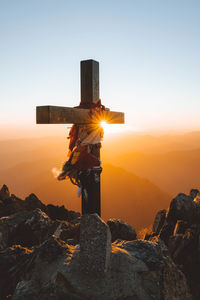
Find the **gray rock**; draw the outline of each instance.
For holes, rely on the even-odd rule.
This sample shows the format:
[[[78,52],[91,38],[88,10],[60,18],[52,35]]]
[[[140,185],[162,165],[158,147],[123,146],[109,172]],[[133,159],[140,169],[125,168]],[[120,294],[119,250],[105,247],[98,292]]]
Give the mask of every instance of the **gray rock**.
[[[181,220],[185,221],[194,222],[194,217],[196,220],[197,214],[197,210],[199,210],[199,204],[195,202],[191,196],[188,196],[182,193],[180,193],[174,198],[170,204],[170,207],[167,216],[167,222],[170,223],[176,223],[177,220]]]
[[[108,225],[110,229],[112,238],[112,242],[113,242],[118,239],[126,240],[129,241],[134,240],[137,238],[137,234],[135,230],[132,226],[125,222],[121,220],[117,219],[109,219],[107,222]]]
[[[15,246],[7,248],[4,250],[0,251],[0,299],[8,299],[7,295],[12,295],[21,276],[23,276],[27,270],[33,257],[33,251],[29,249],[21,247],[20,245],[15,245]]]
[[[156,234],[160,234],[159,233],[165,221],[166,217],[166,211],[165,209],[163,210],[159,210],[155,217],[152,229],[152,231],[156,233]]]
[[[179,234],[184,234],[186,230],[189,226],[190,225],[186,222],[181,220],[178,220],[175,227],[174,231],[174,235]]]
[[[46,207],[45,206],[38,198],[38,197],[33,193],[31,194],[27,197],[25,198],[24,202],[24,206],[29,210],[33,210],[37,208],[38,208],[44,211]]]
[[[75,212],[70,210],[68,210],[63,206],[57,206],[50,204],[48,204],[45,211],[49,216],[52,220],[65,220],[76,223],[79,221],[77,220],[80,216],[80,213]]]
[[[90,273],[82,273],[80,266],[81,261],[80,254],[81,250],[76,247],[70,246],[58,239],[53,238],[31,251],[20,247],[19,253],[10,249],[5,251],[1,261],[1,251],[0,254],[0,261],[4,264],[4,268],[0,263],[0,272],[13,275],[12,270],[17,270],[17,275],[12,283],[12,289],[8,290],[11,294],[14,288],[13,300],[34,300],[38,299],[43,300],[62,300],[67,299],[76,300],[80,299],[111,300],[127,299],[134,300],[192,300],[185,277],[182,272],[178,269],[169,256],[166,248],[161,241],[156,242],[138,241],[122,241],[114,243],[112,246],[109,268],[103,277],[98,277]],[[5,263],[6,258],[9,261]]]
[[[200,274],[199,269],[200,271],[200,263],[199,259],[200,255],[200,225],[198,224],[193,224],[188,228],[187,228],[183,234],[177,234],[175,231],[174,235],[171,235],[168,242],[168,249],[171,256],[174,261],[181,269],[184,273],[186,277],[193,296],[193,299],[198,300],[200,299],[200,282],[199,278]]]
[[[6,199],[10,197],[10,193],[8,187],[5,185],[3,185],[0,191],[0,200],[4,201]]]
[[[166,219],[160,233],[159,237],[164,241],[167,246],[168,244],[169,237],[173,235],[174,231],[176,231],[176,227],[177,221],[183,221],[189,227],[192,224],[197,223],[195,224],[200,224],[200,203],[195,201],[194,201],[193,197],[180,193],[171,201],[169,209],[167,214]]]
[[[6,248],[7,247],[12,245],[12,239],[14,235],[16,238],[16,231],[19,225],[24,222],[26,221],[30,214],[26,212],[20,212],[9,216],[0,218],[0,250],[2,250]]]
[[[198,197],[199,191],[196,189],[192,189],[189,196],[181,193],[177,195],[172,201],[168,212],[166,220],[161,230],[159,237],[164,241],[168,248],[170,255],[177,266],[182,270],[185,275],[190,288],[192,293],[193,299],[198,300],[200,299],[200,271],[200,225],[200,202],[197,197]]]
[[[148,266],[149,270],[153,270],[157,269],[160,263],[160,259],[157,252],[158,248],[156,243],[154,243],[146,241],[140,240],[135,241],[130,242],[124,241],[115,241],[117,242],[113,244],[122,249],[124,249],[128,252],[134,257],[140,260],[141,260]]]
[[[157,234],[151,241],[133,240],[129,241],[117,240],[111,245],[111,237],[109,228],[96,214],[83,216],[81,220],[80,246],[74,238],[77,234],[78,219],[72,224],[68,222],[56,220],[58,216],[62,218],[67,214],[64,208],[52,207],[50,212],[54,219],[53,222],[41,209],[31,210],[40,204],[34,194],[27,201],[20,200],[16,196],[6,197],[0,201],[0,207],[3,206],[4,213],[27,209],[31,211],[21,211],[16,214],[0,219],[0,279],[0,299],[25,300],[81,300],[85,299],[92,300],[191,300],[187,280],[192,291],[193,299],[199,300],[200,292],[199,285],[200,230],[199,205],[193,197],[179,194],[172,202],[165,222],[160,232],[160,237],[165,233],[168,238],[168,250]],[[120,237],[129,238],[132,231],[127,223],[120,221],[113,224],[120,224],[118,232]],[[181,223],[185,223],[187,228],[181,231]],[[26,248],[12,243],[25,244]],[[160,223],[159,219],[156,226],[158,231]],[[179,270],[175,263],[183,270],[184,274]],[[169,254],[173,257],[173,262]]]
[[[191,189],[190,192],[190,196],[194,199],[198,196],[196,195],[200,195],[200,193],[198,189]]]
[[[57,225],[55,232],[54,230],[54,235],[59,238],[63,240],[64,241],[68,242],[69,239],[74,239],[79,237],[80,231],[80,224],[72,224],[66,221],[56,221]],[[75,240],[74,241],[75,243]]]
[[[16,287],[15,291],[12,297],[12,300],[20,299],[23,300],[37,300],[37,292],[39,288],[38,284],[36,282],[29,280],[31,281],[26,281],[25,280],[18,282],[18,283]]]
[[[5,217],[0,218],[0,250],[2,250],[9,246],[17,244],[24,246],[30,247],[34,245],[37,245],[43,242],[51,233],[51,227],[53,227],[53,221],[43,212],[39,209],[35,209],[34,211],[22,211],[12,215]]]
[[[163,240],[166,245],[168,245],[168,241],[171,235],[173,235],[175,228],[176,224],[177,223],[173,222],[168,223],[166,221],[160,232],[159,237],[162,241]]]
[[[110,260],[111,246],[111,235],[110,230],[106,223],[96,214],[86,214],[81,217],[80,232],[80,262],[82,270],[86,273],[90,273],[96,276],[100,276],[104,275],[108,268]]]
[[[0,213],[0,217],[7,216],[11,215],[20,211],[25,210],[24,205],[24,201],[18,198],[13,194],[10,194],[12,195],[8,197],[4,194],[2,197],[0,208],[1,208]],[[23,210],[22,208],[23,206]]]

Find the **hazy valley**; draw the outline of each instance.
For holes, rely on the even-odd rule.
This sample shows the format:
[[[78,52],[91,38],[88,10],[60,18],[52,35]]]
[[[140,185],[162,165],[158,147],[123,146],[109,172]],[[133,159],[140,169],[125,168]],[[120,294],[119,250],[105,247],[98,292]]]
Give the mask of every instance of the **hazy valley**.
[[[120,218],[128,222],[138,229],[150,225],[157,210],[167,207],[170,199],[181,191],[188,192],[191,187],[199,188],[200,176],[199,172],[200,160],[200,134],[197,132],[183,135],[171,136],[158,136],[127,134],[111,137],[106,136],[103,142],[102,153],[103,168],[102,179],[102,214],[103,218],[107,219],[111,217]],[[77,188],[68,181],[58,182],[55,178],[52,171],[53,167],[59,169],[66,158],[67,148],[67,141],[65,137],[49,137],[46,138],[0,141],[0,184],[7,184],[13,192],[20,197],[24,197],[33,192],[45,203],[50,203],[64,205],[69,209],[80,211],[80,204],[81,200],[77,196]]]

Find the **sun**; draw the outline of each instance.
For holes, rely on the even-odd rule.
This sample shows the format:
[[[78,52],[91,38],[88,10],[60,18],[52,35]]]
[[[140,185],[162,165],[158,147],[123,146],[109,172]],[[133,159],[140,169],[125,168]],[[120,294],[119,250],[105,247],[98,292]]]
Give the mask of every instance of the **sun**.
[[[102,128],[106,127],[107,124],[108,126],[108,123],[104,120],[103,119],[100,123],[101,127],[104,127]]]
[[[105,121],[107,120],[102,120],[100,123],[100,125],[103,129],[105,133],[120,133],[124,131],[125,130],[124,125],[125,124],[110,124]]]
[[[109,128],[110,124],[109,124],[104,120],[103,119],[100,123],[101,128],[103,128],[104,132],[108,132],[109,130]]]

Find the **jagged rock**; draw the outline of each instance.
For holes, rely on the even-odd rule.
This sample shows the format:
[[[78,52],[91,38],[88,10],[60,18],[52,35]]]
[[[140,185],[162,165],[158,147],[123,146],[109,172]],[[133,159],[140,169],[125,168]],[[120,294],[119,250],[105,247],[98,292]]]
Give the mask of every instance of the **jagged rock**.
[[[18,228],[20,225],[21,224],[26,221],[29,216],[29,213],[25,212],[20,212],[13,215],[6,217],[4,217],[0,218],[0,250],[2,250],[6,248],[7,247],[12,246],[14,242],[12,240],[13,236],[16,237],[16,232]],[[23,236],[23,240],[25,240],[25,238],[27,237]]]
[[[45,228],[50,225],[51,221],[51,220],[44,212],[37,208],[33,211],[31,213],[25,223],[27,225],[34,231],[41,230],[44,228]]]
[[[180,194],[172,200],[167,216],[166,220],[162,228],[159,236],[165,243],[168,246],[169,252],[174,261],[181,269],[184,273],[186,277],[192,292],[193,299],[198,300],[200,299],[200,254],[200,202],[196,200],[199,192],[197,189],[192,189],[190,192],[190,197],[184,194]]]
[[[15,214],[5,217],[0,218],[0,250],[13,245],[18,244],[25,247],[30,247],[36,245],[38,245],[47,239],[50,235],[54,234],[58,237],[65,241],[73,238],[78,238],[78,228],[77,224],[72,224],[66,221],[52,221],[44,212],[39,209],[35,209],[34,211],[21,211]],[[72,242],[77,244],[77,241]]]
[[[159,234],[160,231],[165,221],[166,217],[166,211],[165,209],[163,210],[159,210],[158,213],[157,213],[155,218],[154,221],[152,228],[152,230],[155,234]]]
[[[30,214],[26,221],[22,223],[20,228],[19,228],[18,232],[24,228],[29,232],[35,237],[36,242],[31,245],[25,245],[30,247],[30,246],[42,243],[49,235],[51,227],[53,224],[52,220],[42,211],[38,208],[33,211]],[[21,237],[21,242],[23,238],[24,237]]]
[[[173,235],[173,233],[175,229],[176,224],[175,222],[171,223],[167,223],[167,221],[162,228],[159,235],[159,238],[164,241],[166,245],[168,245],[168,241],[171,235]]]
[[[190,195],[193,199],[194,200],[197,196],[198,195],[200,194],[199,190],[197,189],[191,189],[190,191]]]
[[[39,288],[38,284],[35,282],[31,280],[27,281],[24,280],[19,282],[18,283],[16,287],[14,295],[12,296],[12,300],[18,299],[35,300],[37,299],[37,292]]]
[[[54,233],[54,235],[58,238],[62,239],[64,241],[68,242],[69,239],[79,239],[80,229],[80,224],[72,224],[66,221],[56,221],[57,227]],[[76,245],[78,241],[74,241],[74,242],[71,241],[71,243],[75,243]]]
[[[76,212],[70,210],[66,210],[64,206],[58,207],[60,206],[55,206],[51,204],[48,204],[46,208],[46,212],[52,220],[57,220],[55,219],[61,220],[65,220],[70,221],[75,220],[80,217],[80,213],[76,213]]]
[[[35,194],[31,193],[33,194],[31,194],[27,197],[26,197],[24,201],[24,205],[27,210],[33,210],[37,208],[41,209],[41,210],[45,211],[46,207],[38,198]]]
[[[11,197],[8,188],[6,185],[3,185],[0,191],[0,217],[7,216],[11,215],[24,210],[31,211],[37,208],[41,209],[44,212],[53,220],[65,220],[71,222],[75,224],[80,222],[79,217],[80,219],[80,213],[69,210],[68,210],[63,206],[47,205],[47,206],[40,201],[35,194],[31,194],[23,200],[19,198],[12,194]]]
[[[110,229],[112,238],[112,242],[118,239],[126,240],[129,241],[134,240],[137,238],[137,234],[134,228],[130,225],[121,220],[117,219],[109,219],[107,222],[108,225]]]
[[[166,242],[167,242],[168,239],[170,235],[169,232],[172,232],[170,231],[175,229],[174,228],[171,224],[169,226],[166,221],[166,217],[167,211],[164,209],[158,211],[155,217],[153,225],[151,230],[149,229],[145,235],[144,240],[150,240],[159,235],[160,234],[161,239]]]
[[[0,191],[0,200],[3,201],[8,198],[10,197],[10,193],[8,187],[5,185],[3,185]]]
[[[168,247],[170,254],[175,262],[181,269],[184,273],[187,279],[193,295],[193,298],[197,300],[200,299],[200,282],[199,278],[200,274],[200,258],[199,260],[200,254],[200,224],[193,224],[190,228],[186,229],[185,234],[177,234],[170,236],[168,243]]]
[[[42,242],[47,238],[49,234],[51,234],[53,230],[52,227],[53,223],[47,215],[39,209],[29,212],[27,211],[23,211],[7,217],[0,218],[0,249],[5,249],[6,247],[18,244],[29,247],[40,244]]]
[[[147,300],[190,300],[192,299],[183,273],[178,269],[169,256],[166,247],[160,242],[156,243],[144,241],[122,241],[114,243],[112,247],[110,262],[108,270],[104,277],[98,278],[91,273],[83,274],[80,270],[80,250],[76,247],[69,246],[66,244],[60,244],[59,239],[55,239],[53,243],[45,246],[46,249],[60,249],[59,252],[53,250],[53,259],[50,264],[46,258],[47,254],[41,255],[43,245],[39,246],[31,267],[24,275],[20,277],[13,296],[13,300],[33,300],[38,299],[42,300],[53,299],[61,300],[68,299],[75,300],[88,299],[115,300],[124,299]]]
[[[69,253],[68,249],[68,245],[63,241],[59,239],[54,236],[50,236],[48,239],[39,246],[36,247],[36,249],[37,257],[42,260],[46,262],[51,263],[55,260],[56,260],[58,256],[64,253],[66,254]]]
[[[67,300],[65,299],[72,300],[85,300],[86,298],[81,297],[76,294],[73,290],[64,276],[59,272],[56,273],[56,274],[52,276],[51,280],[47,283],[41,289],[36,281],[31,280],[27,281],[22,281],[18,283],[14,294],[12,298],[12,300],[35,300],[39,299],[46,300]],[[38,291],[40,289],[40,292],[38,296]]]
[[[198,223],[196,224],[200,223],[200,203],[194,201],[192,197],[181,193],[174,198],[170,204],[166,219],[162,228],[160,232],[160,237],[165,243],[167,246],[170,235],[173,235],[178,220],[185,222],[189,224]]]
[[[12,299],[29,300],[34,300],[39,299],[43,300],[52,299],[77,299],[75,298],[69,298],[66,296],[72,295],[64,285],[62,281],[67,281],[63,275],[58,276],[59,272],[59,268],[66,268],[68,259],[70,259],[71,255],[70,249],[75,247],[69,247],[66,243],[61,240],[56,238],[55,236],[51,236],[51,237],[39,246],[34,248],[32,257],[30,259],[29,268],[24,276],[19,276],[15,291]]]
[[[21,247],[20,245],[16,245],[1,251],[0,252],[0,299],[8,299],[7,297],[8,295],[12,295],[21,276],[23,276],[29,269],[29,265],[32,259],[33,255],[33,251],[29,249]]]
[[[93,273],[93,275],[100,276],[104,275],[107,270],[110,261],[111,245],[111,235],[110,230],[106,223],[96,214],[86,214],[81,217],[80,232],[80,262],[82,269],[85,273]]]
[[[188,196],[182,193],[180,193],[174,198],[170,204],[170,207],[167,216],[167,222],[170,223],[176,223],[177,220],[181,220],[191,222],[193,222],[198,219],[197,218],[199,210],[200,207],[198,203],[195,202],[191,196]],[[200,222],[200,218],[198,221]]]
[[[160,263],[160,259],[157,252],[157,244],[141,240],[138,240],[133,242],[119,241],[117,241],[113,244],[123,249],[124,249],[130,253],[134,257],[141,260],[146,264],[148,268],[152,270],[156,269],[158,264]]]
[[[184,234],[186,230],[189,226],[188,222],[183,221],[179,220],[178,220],[175,227],[174,231],[174,235],[179,234]]]
[[[14,214],[20,211],[25,210],[23,202],[25,202],[24,201],[18,198],[13,194],[9,197],[5,197],[3,201],[1,201],[0,213],[0,217],[7,216]]]
[[[111,246],[109,227],[96,215],[84,215],[81,221],[80,246],[74,236],[78,237],[79,223],[79,214],[72,213],[63,207],[52,206],[48,208],[33,194],[23,200],[9,194],[8,187],[3,187],[3,194],[8,196],[0,198],[0,214],[7,216],[0,219],[0,299],[29,300],[60,300],[64,299],[79,300],[83,299],[116,300],[127,300],[131,299],[140,300],[192,300],[185,277],[185,275],[192,291],[193,299],[200,300],[200,204],[195,196],[195,190],[188,196],[181,194],[174,198],[162,227],[160,218],[155,225],[155,238],[151,236],[149,241],[134,240],[130,241],[118,240]],[[115,225],[120,223],[122,229],[118,230],[118,238],[124,239],[133,234],[134,229],[129,232],[129,225],[121,221],[114,221]],[[164,240],[169,250],[166,247],[160,238]],[[178,269],[174,262],[179,266],[183,273]],[[63,222],[61,218],[67,218]]]

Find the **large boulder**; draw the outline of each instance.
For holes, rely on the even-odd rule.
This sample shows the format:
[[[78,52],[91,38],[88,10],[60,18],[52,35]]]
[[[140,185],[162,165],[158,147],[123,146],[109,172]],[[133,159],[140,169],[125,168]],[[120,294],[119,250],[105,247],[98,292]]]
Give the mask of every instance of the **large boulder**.
[[[58,237],[65,241],[72,239],[74,240],[70,243],[77,244],[77,240],[79,236],[79,224],[72,224],[66,221],[60,221],[58,220],[54,221],[49,218],[43,211],[37,208],[37,209],[30,211],[21,211],[11,215],[4,217],[0,218],[0,251],[8,247],[13,245],[18,244],[24,247],[29,247],[41,244],[43,242],[51,235],[54,234]]]
[[[169,210],[166,218],[168,223],[176,223],[177,220],[181,220],[193,223],[194,221],[200,222],[200,219],[198,219],[199,215],[200,205],[196,202],[194,201],[193,197],[180,193],[174,198],[170,204]]]
[[[166,213],[167,213],[165,209],[161,210],[159,210],[158,213],[157,213],[155,218],[154,221],[152,228],[152,230],[155,234],[159,234],[160,231],[164,224],[166,217]]]
[[[169,209],[167,213],[166,219],[162,228],[159,235],[161,239],[165,242],[166,245],[168,245],[169,238],[174,234],[177,230],[185,230],[188,226],[189,228],[191,224],[200,224],[200,203],[196,201],[193,200],[195,199],[191,196],[186,195],[182,193],[180,193],[171,201]],[[180,223],[178,225],[177,222],[179,222]],[[184,229],[183,229],[183,224],[185,229]],[[183,222],[181,224],[180,221],[181,221]]]
[[[175,233],[169,237],[168,244],[169,253],[174,261],[181,269],[184,273],[186,277],[192,292],[193,299],[197,300],[200,299],[200,241],[200,224],[194,224],[187,228],[184,233],[180,234]]]
[[[79,247],[70,246],[62,242],[58,239],[53,238],[40,246],[35,250],[34,259],[29,265],[29,269],[25,270],[24,275],[20,275],[18,279],[12,300],[33,300],[38,299],[42,300],[67,299],[75,300],[82,299],[96,299],[117,300],[122,299],[145,300],[192,300],[185,277],[181,271],[176,266],[168,254],[167,250],[162,242],[134,241],[124,241],[113,243],[110,260],[109,267],[104,277],[97,277],[92,273],[83,273],[80,268],[80,251]],[[53,253],[49,256],[48,252]]]
[[[86,214],[82,216],[80,226],[80,263],[82,271],[86,273],[90,273],[98,277],[104,275],[108,268],[110,262],[111,248],[111,235],[110,230],[106,223],[96,214]]]
[[[25,247],[30,247],[42,243],[49,235],[53,233],[54,229],[56,229],[51,220],[46,214],[39,209],[29,212],[27,211],[22,211],[10,216],[0,218],[0,250],[13,245],[18,244]]]
[[[160,229],[159,238],[163,240],[167,246],[171,257],[178,267],[182,270],[186,277],[194,299],[199,300],[200,298],[200,253],[200,202],[197,198],[199,194],[199,189],[192,189],[189,195],[182,194],[178,194],[172,201],[169,208],[165,221],[161,230]]]
[[[121,220],[117,219],[109,219],[107,222],[108,225],[110,229],[112,238],[112,242],[113,242],[118,239],[126,240],[129,241],[137,239],[137,234],[135,230],[132,226],[125,222]]]

